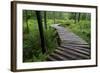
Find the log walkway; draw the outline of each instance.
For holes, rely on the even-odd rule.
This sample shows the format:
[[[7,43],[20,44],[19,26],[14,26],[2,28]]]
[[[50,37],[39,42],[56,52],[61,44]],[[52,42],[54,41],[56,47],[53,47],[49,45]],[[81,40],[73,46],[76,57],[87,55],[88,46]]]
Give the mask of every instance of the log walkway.
[[[90,48],[87,42],[86,42],[81,38],[72,32],[68,30],[68,29],[63,27],[58,24],[54,24],[50,26],[55,29],[56,29],[57,32],[59,36],[60,40],[60,45],[56,48],[54,52],[48,56],[47,60],[49,61],[53,61],[66,60],[77,60],[86,59],[90,59],[91,58],[90,55]]]

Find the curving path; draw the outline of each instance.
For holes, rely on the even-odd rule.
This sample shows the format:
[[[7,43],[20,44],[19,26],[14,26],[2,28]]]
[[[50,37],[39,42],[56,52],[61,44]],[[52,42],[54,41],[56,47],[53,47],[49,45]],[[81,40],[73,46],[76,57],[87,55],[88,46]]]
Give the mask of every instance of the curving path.
[[[48,56],[47,60],[49,61],[53,61],[66,60],[73,60],[86,59],[90,59],[91,58],[90,55],[90,48],[87,42],[86,42],[81,38],[72,32],[68,30],[68,29],[63,27],[58,24],[54,24],[50,26],[55,29],[56,29],[57,32],[59,36],[60,40],[60,45],[56,48],[54,52]]]

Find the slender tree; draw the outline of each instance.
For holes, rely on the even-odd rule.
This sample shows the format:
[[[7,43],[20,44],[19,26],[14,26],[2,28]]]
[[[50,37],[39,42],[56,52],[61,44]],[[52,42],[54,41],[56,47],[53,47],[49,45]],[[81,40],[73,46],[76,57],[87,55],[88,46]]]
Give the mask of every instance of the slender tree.
[[[29,33],[29,27],[28,22],[30,18],[29,14],[28,16],[28,11],[26,9],[26,23],[27,29],[27,33]]]
[[[78,13],[78,23],[80,20],[80,15],[82,14]]]
[[[47,28],[47,17],[46,19],[47,15],[46,17],[46,11],[44,11],[44,25],[46,30]]]
[[[80,22],[81,14],[82,13],[78,13],[78,22]],[[79,23],[81,33],[83,30],[81,24]]]
[[[54,20],[54,25],[56,23],[55,14],[55,12],[53,12]]]
[[[77,21],[77,13],[74,13],[74,17],[75,16],[74,18],[76,24]]]

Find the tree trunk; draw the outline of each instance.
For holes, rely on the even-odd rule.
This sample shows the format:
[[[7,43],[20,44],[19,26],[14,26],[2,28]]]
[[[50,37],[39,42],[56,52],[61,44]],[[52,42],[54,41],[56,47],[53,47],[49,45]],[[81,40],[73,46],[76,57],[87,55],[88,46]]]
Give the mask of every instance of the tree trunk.
[[[55,12],[53,12],[54,20],[54,25],[56,20],[55,17]]]
[[[42,19],[41,12],[40,11],[36,11],[36,14],[38,23],[40,35],[41,41],[41,45],[43,55],[45,53],[46,53],[45,43],[43,30]]]
[[[80,20],[80,12],[78,15],[78,23]]]
[[[27,29],[27,33],[29,33],[29,31],[28,20],[29,20],[27,15],[28,13],[26,10],[26,21]]]
[[[81,33],[82,31],[83,33],[83,30],[81,24],[79,23]],[[78,23],[80,20],[81,12],[80,14],[79,12],[78,17]]]
[[[47,24],[46,15],[46,11],[44,11],[44,24],[46,30],[47,28]]]
[[[74,18],[76,24],[77,20],[77,13],[74,13],[75,19]]]

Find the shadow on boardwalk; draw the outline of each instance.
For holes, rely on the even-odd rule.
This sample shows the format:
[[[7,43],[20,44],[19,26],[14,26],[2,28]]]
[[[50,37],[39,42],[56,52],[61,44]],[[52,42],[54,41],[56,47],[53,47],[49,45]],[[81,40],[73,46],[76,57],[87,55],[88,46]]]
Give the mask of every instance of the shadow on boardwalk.
[[[56,29],[57,32],[59,36],[60,40],[60,45],[56,48],[54,52],[48,56],[47,60],[49,61],[53,61],[66,60],[77,60],[86,59],[90,59],[90,54],[91,56],[90,52],[90,48],[87,42],[86,42],[81,38],[72,32],[68,31],[68,29],[61,26],[58,25],[60,24],[54,24],[50,26],[55,29]]]

